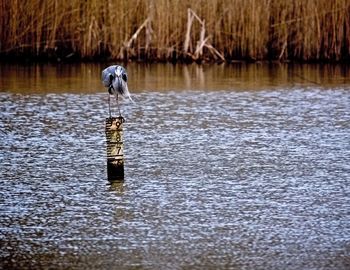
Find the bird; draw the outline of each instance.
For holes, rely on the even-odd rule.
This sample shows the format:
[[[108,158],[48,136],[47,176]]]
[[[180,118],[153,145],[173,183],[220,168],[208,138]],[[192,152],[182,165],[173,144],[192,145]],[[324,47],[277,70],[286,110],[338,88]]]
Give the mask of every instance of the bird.
[[[109,114],[111,118],[110,96],[110,95],[114,95],[116,99],[119,113],[119,117],[121,114],[118,101],[118,95],[122,96],[123,98],[127,98],[131,101],[133,101],[130,95],[127,84],[128,78],[127,72],[125,68],[119,65],[112,65],[102,70],[102,77],[101,79],[104,86],[107,87],[108,92]]]

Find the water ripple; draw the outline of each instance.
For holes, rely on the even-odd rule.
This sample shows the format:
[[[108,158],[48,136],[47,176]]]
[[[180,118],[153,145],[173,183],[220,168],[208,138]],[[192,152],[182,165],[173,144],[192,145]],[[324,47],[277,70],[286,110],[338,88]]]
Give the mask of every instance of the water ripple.
[[[104,121],[107,114],[105,94],[39,94],[25,95],[6,93],[0,93],[1,120],[0,145],[1,188],[0,193],[0,218],[1,268],[89,268],[112,269],[129,268],[210,269],[345,269],[349,266],[350,144],[350,89],[291,88],[282,90],[205,92],[199,91],[142,92],[135,95],[136,104],[123,104],[123,111],[127,121],[125,125],[125,183],[106,184]]]

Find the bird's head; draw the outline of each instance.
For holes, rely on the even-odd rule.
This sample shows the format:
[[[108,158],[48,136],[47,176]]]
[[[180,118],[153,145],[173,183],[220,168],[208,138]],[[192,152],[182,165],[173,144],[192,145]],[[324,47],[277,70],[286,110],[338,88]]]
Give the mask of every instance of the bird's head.
[[[127,90],[127,75],[126,71],[123,67],[119,66],[117,66],[114,72],[115,73],[113,77],[114,77],[112,81],[113,88],[121,94],[123,95]]]

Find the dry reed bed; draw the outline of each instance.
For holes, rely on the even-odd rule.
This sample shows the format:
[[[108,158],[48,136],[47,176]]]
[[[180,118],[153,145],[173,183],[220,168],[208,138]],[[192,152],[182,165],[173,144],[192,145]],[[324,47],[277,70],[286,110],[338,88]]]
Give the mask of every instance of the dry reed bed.
[[[83,58],[107,57],[122,60],[134,59],[170,61],[183,60],[226,60],[241,59],[256,60],[269,59],[315,61],[339,61],[349,59],[350,53],[350,0],[295,0],[291,1],[279,0],[159,0],[104,0],[90,0],[86,1],[76,0],[31,0],[27,1],[13,0],[0,0],[0,54],[4,56],[9,55],[19,56],[23,55],[48,56],[63,53],[71,53]]]

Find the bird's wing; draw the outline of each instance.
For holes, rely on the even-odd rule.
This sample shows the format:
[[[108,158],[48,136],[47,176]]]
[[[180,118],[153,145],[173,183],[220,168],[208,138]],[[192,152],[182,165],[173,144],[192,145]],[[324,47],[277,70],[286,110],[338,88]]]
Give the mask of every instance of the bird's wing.
[[[102,75],[101,80],[103,84],[105,87],[109,87],[111,83],[110,79],[110,75],[114,76],[114,72],[116,68],[115,64],[114,66],[110,66],[105,69],[102,71]]]

